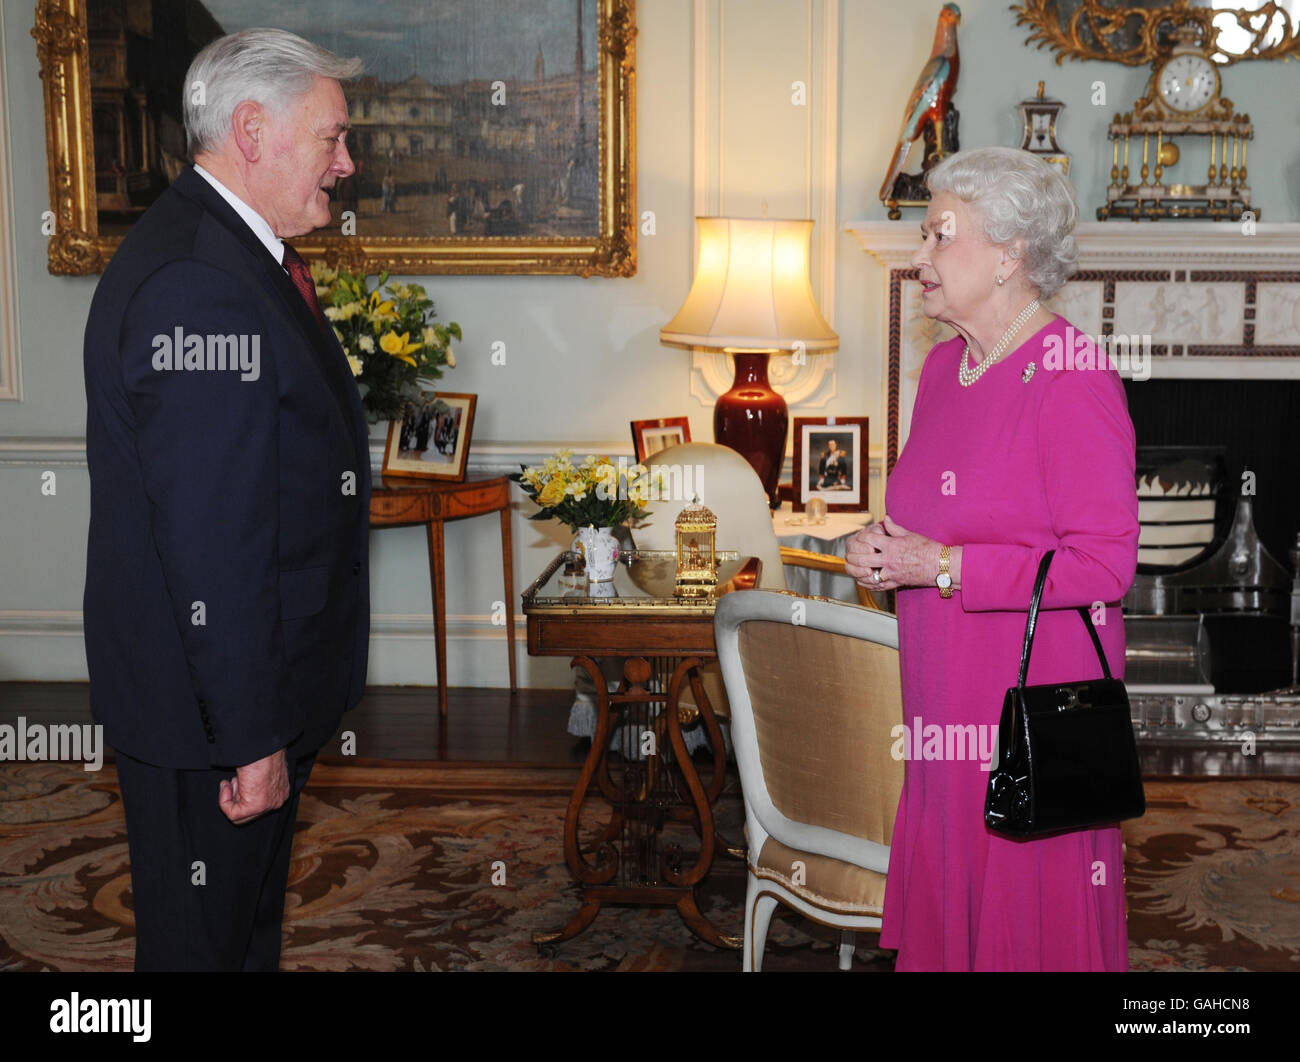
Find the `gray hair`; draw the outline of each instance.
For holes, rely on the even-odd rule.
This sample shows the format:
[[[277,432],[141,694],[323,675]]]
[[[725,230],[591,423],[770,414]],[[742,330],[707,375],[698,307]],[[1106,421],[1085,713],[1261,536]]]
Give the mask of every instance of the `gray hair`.
[[[1007,245],[1018,237],[1023,239],[1027,280],[1045,300],[1057,292],[1077,267],[1078,251],[1072,232],[1079,214],[1073,188],[1059,169],[1031,153],[1017,148],[995,146],[960,151],[944,159],[928,173],[927,184],[932,192],[948,192],[969,205],[983,218],[985,236],[995,245]]]
[[[249,99],[277,112],[311,90],[317,76],[338,80],[355,79],[364,67],[360,58],[344,59],[287,31],[271,28],[249,28],[212,41],[199,52],[188,69],[183,89],[184,121],[191,155],[216,150],[229,133],[234,110],[242,102]]]

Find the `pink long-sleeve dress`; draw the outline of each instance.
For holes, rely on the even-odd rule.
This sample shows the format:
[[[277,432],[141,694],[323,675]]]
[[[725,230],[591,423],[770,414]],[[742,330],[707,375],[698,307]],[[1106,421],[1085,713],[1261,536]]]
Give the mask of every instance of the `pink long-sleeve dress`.
[[[924,363],[907,442],[887,483],[886,511],[903,528],[963,549],[960,589],[945,601],[933,587],[900,590],[897,599],[907,762],[893,835],[880,946],[898,950],[898,970],[1125,970],[1128,966],[1120,828],[1113,826],[1023,842],[987,831],[982,819],[988,766],[967,747],[966,729],[953,741],[949,729],[973,724],[995,740],[1004,694],[1016,681],[1025,622],[1038,562],[1047,549],[1056,549],[1046,582],[1028,678],[1030,685],[1101,676],[1100,666],[1076,606],[1091,607],[1113,675],[1123,678],[1125,642],[1119,601],[1135,575],[1138,535],[1134,432],[1121,382],[1114,369],[1053,368],[1052,344],[1077,341],[1059,316],[990,369],[971,387],[960,387],[956,376],[965,343],[959,336],[934,346]]]

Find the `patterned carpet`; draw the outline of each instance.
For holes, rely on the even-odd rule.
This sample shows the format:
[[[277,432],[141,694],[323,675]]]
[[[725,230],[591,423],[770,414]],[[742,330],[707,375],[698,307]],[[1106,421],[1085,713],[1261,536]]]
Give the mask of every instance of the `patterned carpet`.
[[[318,765],[302,800],[287,902],[283,966],[292,970],[738,970],[740,956],[699,942],[670,908],[606,908],[586,932],[545,959],[530,942],[533,932],[560,928],[577,908],[577,895],[562,857],[562,817],[576,770],[458,765],[364,765]],[[1148,782],[1148,814],[1126,827],[1131,967],[1138,970],[1300,970],[1300,784],[1276,781]],[[113,767],[94,774],[61,764],[7,764],[0,768],[0,970],[126,970],[131,966],[133,926],[125,833]],[[764,965],[769,970],[834,970],[836,933],[780,912],[772,925]],[[745,877],[741,863],[721,856],[700,892],[700,908],[725,932],[739,932]],[[860,936],[855,970],[889,971],[892,954],[873,949],[870,935]],[[740,836],[741,805],[734,789],[722,797],[718,823],[729,836]],[[585,829],[599,822],[594,806]]]

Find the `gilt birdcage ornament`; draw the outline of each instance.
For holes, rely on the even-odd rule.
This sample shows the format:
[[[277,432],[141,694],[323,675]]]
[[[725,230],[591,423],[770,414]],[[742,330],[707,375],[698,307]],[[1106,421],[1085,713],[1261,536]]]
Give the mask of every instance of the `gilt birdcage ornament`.
[[[674,594],[680,597],[700,597],[712,594],[717,584],[716,534],[717,516],[705,506],[696,501],[681,509],[675,523],[676,559],[677,564]]]

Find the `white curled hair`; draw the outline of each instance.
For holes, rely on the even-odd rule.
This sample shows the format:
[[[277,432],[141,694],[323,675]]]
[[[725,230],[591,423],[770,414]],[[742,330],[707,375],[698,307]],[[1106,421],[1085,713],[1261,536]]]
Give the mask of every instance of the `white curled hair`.
[[[983,219],[986,238],[995,245],[1008,245],[1018,237],[1023,239],[1026,278],[1044,300],[1057,292],[1077,268],[1078,250],[1072,233],[1079,213],[1072,186],[1060,170],[1027,151],[1015,148],[994,146],[960,151],[944,159],[929,172],[926,183],[932,192],[948,192],[972,207]]]
[[[234,110],[242,101],[253,100],[277,113],[311,90],[317,76],[343,81],[358,77],[364,67],[360,58],[344,59],[287,31],[271,28],[249,28],[213,41],[203,48],[190,65],[183,87],[184,123],[191,155],[215,151],[229,134]]]

